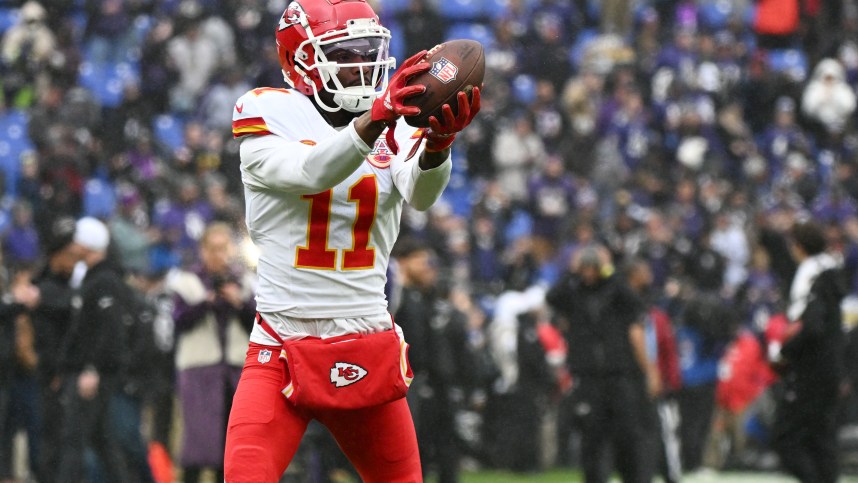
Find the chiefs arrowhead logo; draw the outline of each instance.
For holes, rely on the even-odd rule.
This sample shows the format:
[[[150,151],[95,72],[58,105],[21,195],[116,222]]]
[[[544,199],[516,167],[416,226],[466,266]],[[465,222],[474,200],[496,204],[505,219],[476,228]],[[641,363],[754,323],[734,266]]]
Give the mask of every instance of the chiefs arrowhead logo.
[[[287,7],[283,15],[280,19],[278,27],[278,30],[282,30],[301,23],[301,18],[305,13],[303,8],[297,1],[292,1]]]
[[[330,370],[330,380],[337,388],[347,386],[356,383],[365,377],[368,373],[368,371],[362,367],[355,364],[343,362],[336,362]]]
[[[243,103],[237,103],[235,106],[235,108],[238,113],[242,113],[243,109]]]

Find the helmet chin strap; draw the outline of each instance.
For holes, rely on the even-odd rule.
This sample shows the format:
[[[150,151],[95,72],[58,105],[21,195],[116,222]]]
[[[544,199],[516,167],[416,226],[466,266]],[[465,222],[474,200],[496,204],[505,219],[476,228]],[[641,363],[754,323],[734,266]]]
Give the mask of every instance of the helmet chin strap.
[[[369,110],[378,94],[373,91],[373,95],[366,95],[364,89],[359,87],[355,88],[347,88],[346,90],[353,89],[358,92],[353,93],[339,93],[334,94],[333,99],[334,103],[344,110],[355,113],[362,112]]]

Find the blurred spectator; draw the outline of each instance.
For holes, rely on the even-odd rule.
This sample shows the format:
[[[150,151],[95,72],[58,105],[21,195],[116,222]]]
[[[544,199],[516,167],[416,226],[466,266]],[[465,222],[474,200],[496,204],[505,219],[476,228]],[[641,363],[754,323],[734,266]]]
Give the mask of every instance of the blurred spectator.
[[[174,60],[170,52],[173,48],[170,43],[175,27],[172,20],[167,18],[159,18],[154,20],[154,24],[147,34],[143,42],[140,61],[141,79],[140,87],[143,98],[148,99],[154,112],[164,112],[169,106],[172,88],[178,80],[180,75],[180,65],[178,60]]]
[[[715,218],[715,224],[710,236],[712,248],[723,256],[726,262],[723,281],[724,288],[733,294],[747,278],[747,265],[750,258],[750,246],[742,226],[727,213],[719,213]]]
[[[575,382],[573,391],[574,409],[581,432],[581,454],[585,482],[604,482],[608,480],[611,467],[616,468],[624,482],[643,482],[652,479],[654,469],[651,448],[655,429],[652,399],[661,392],[661,381],[656,364],[647,357],[644,327],[645,308],[642,302],[616,274],[608,251],[598,245],[583,248],[575,255],[568,271],[548,292],[546,300],[556,311],[570,347],[569,366]],[[614,457],[612,465],[609,458]]]
[[[485,408],[485,449],[488,462],[496,467],[524,473],[537,471],[542,464],[541,455],[543,447],[540,435],[546,412],[546,397],[553,388],[554,376],[548,364],[545,348],[540,344],[538,327],[546,320],[544,307],[545,289],[538,285],[529,286],[519,279],[498,296],[495,302],[493,317],[487,332],[489,349],[498,372]]]
[[[716,408],[713,424],[713,445],[715,449],[712,462],[718,469],[748,463],[741,461],[747,447],[746,421],[752,417],[752,405],[775,380],[776,376],[769,366],[766,348],[758,334],[743,328],[727,348],[720,363],[716,395]]]
[[[566,31],[572,24],[564,22],[565,12],[570,11],[570,3],[547,0],[542,0],[542,5],[536,5],[532,18],[532,26],[534,37],[531,41],[540,47],[531,50],[529,54],[522,59],[524,70],[536,79],[547,81],[552,84],[555,89],[559,89],[565,82],[571,72],[568,50],[568,41],[572,35]]]
[[[653,436],[656,451],[653,456],[657,464],[656,471],[667,483],[678,483],[682,477],[679,434],[679,411],[675,396],[681,385],[678,353],[673,325],[667,313],[655,305],[655,300],[659,295],[656,287],[652,287],[653,277],[647,262],[641,259],[632,259],[626,263],[626,276],[629,287],[648,307],[644,322],[646,353],[649,365],[654,365],[659,377],[658,387],[650,389],[655,400],[655,409],[657,413],[657,432]]]
[[[598,111],[604,95],[604,78],[597,73],[590,70],[585,70],[571,80],[565,86],[561,96],[561,101],[567,121],[567,131],[564,136],[560,149],[566,159],[567,168],[577,175],[586,175],[590,173],[594,163],[593,154],[598,133],[596,132]]]
[[[854,89],[845,82],[845,73],[843,67],[836,59],[823,59],[815,68],[812,78],[805,88],[802,98],[802,112],[811,120],[820,123],[828,135],[840,135],[845,129],[850,117],[856,109],[856,95]]]
[[[73,243],[79,245],[87,272],[81,284],[79,303],[73,303],[72,319],[63,341],[59,365],[62,377],[63,424],[61,438],[62,451],[57,476],[59,482],[76,483],[86,477],[85,453],[88,448],[95,452],[106,477],[111,481],[132,481],[123,461],[110,415],[111,400],[122,388],[126,351],[124,334],[126,317],[131,317],[123,280],[107,258],[107,250],[110,240],[109,230],[102,222],[93,218],[82,218],[77,222]]]
[[[629,0],[609,0],[602,3],[601,7],[602,9],[601,16],[602,18],[601,29],[603,33],[613,33],[621,36],[626,39],[631,32],[632,18],[632,2]]]
[[[714,411],[719,362],[728,344],[733,337],[735,328],[735,318],[731,307],[725,305],[723,300],[716,293],[692,293],[682,312],[682,323],[677,329],[677,339],[682,377],[682,386],[677,395],[680,411],[680,430],[682,465],[684,471],[691,473],[702,469],[704,450],[709,439]]]
[[[143,273],[149,270],[149,249],[151,241],[149,231],[149,219],[137,189],[132,185],[122,185],[117,188],[118,202],[118,208],[115,215],[108,224],[117,254],[124,269],[137,273]]]
[[[779,454],[782,466],[792,475],[803,482],[836,482],[840,472],[837,450],[837,408],[840,396],[845,338],[842,332],[841,304],[845,291],[838,268],[841,262],[826,252],[826,241],[821,227],[814,222],[796,223],[790,231],[790,245],[793,256],[799,265],[790,290],[790,302],[787,313],[790,322],[783,345],[774,360],[776,369],[782,373],[783,393],[778,401],[773,444]]]
[[[175,389],[175,339],[173,313],[174,304],[172,295],[167,291],[166,282],[169,273],[168,268],[153,262],[145,271],[132,276],[131,282],[137,291],[135,301],[139,308],[139,318],[144,326],[148,325],[153,338],[154,350],[148,356],[149,369],[145,376],[145,385],[147,389],[142,395],[143,406],[148,408],[151,419],[151,443],[160,447],[165,454],[172,443],[173,416]],[[162,482],[155,473],[156,481]],[[153,463],[153,473],[157,472]]]
[[[795,108],[795,102],[792,98],[784,96],[777,99],[773,120],[765,129],[760,139],[760,149],[768,161],[767,168],[769,179],[773,180],[778,178],[785,167],[787,158],[791,152],[810,153],[811,149],[810,141],[806,135],[796,123]]]
[[[155,483],[149,461],[148,445],[144,443],[141,434],[143,405],[155,388],[155,365],[160,352],[156,344],[155,321],[155,310],[145,302],[142,292],[136,286],[124,281],[122,287],[126,293],[124,301],[130,314],[124,321],[123,331],[125,340],[126,362],[121,378],[122,384],[121,389],[115,393],[110,402],[111,429],[114,433],[115,440],[121,450],[132,481],[143,483]]]
[[[88,19],[85,38],[88,61],[98,64],[114,64],[131,60],[129,56],[133,43],[132,12],[129,12],[130,3],[125,0],[87,0],[86,4]]]
[[[528,182],[528,208],[534,218],[532,232],[537,251],[543,256],[536,255],[542,260],[550,257],[561,235],[568,230],[567,224],[570,219],[575,203],[576,190],[572,178],[565,173],[563,161],[557,154],[549,154],[546,159],[541,170]]]
[[[406,8],[396,14],[395,18],[397,23],[401,28],[405,44],[401,46],[404,56],[403,60],[420,51],[430,49],[444,40],[447,23],[439,14],[435,3],[427,0],[409,0]]]
[[[543,141],[534,130],[533,118],[529,114],[521,113],[514,117],[512,121],[500,128],[495,138],[492,151],[497,173],[497,179],[500,187],[514,203],[523,203],[527,197],[527,181],[536,164],[542,161],[545,156],[545,147]]]
[[[204,34],[202,12],[197,8],[189,7],[177,21],[176,30],[176,35],[170,39],[167,45],[167,52],[171,63],[177,69],[179,77],[178,81],[170,91],[170,105],[173,110],[182,113],[187,113],[192,111],[196,105],[199,97],[203,94],[211,77],[224,61],[220,56],[219,47],[215,40]]]
[[[542,78],[536,82],[535,98],[529,109],[533,115],[535,131],[545,143],[548,150],[556,150],[560,144],[565,131],[566,122],[561,112],[561,108],[557,95],[558,85]]]
[[[0,51],[4,68],[3,92],[8,104],[28,104],[21,98],[16,99],[16,96],[32,96],[32,92],[25,92],[34,88],[36,80],[40,78],[56,54],[57,40],[53,32],[46,24],[46,10],[41,4],[35,1],[26,1],[20,9],[20,22],[9,28],[3,35]]]
[[[156,206],[152,224],[161,230],[168,249],[179,257],[183,266],[187,267],[195,263],[198,258],[197,249],[199,243],[208,223],[212,221],[212,209],[209,203],[201,197],[201,188],[198,180],[190,176],[183,176],[175,180],[175,198],[163,200]]]
[[[402,286],[401,303],[393,317],[410,342],[409,359],[415,375],[407,398],[414,418],[424,474],[437,473],[438,482],[452,483],[459,481],[459,457],[454,422],[456,405],[461,404],[464,397],[462,379],[475,368],[467,356],[465,316],[445,300],[445,294],[439,283],[435,257],[426,246],[414,240],[405,239],[397,242],[396,254]]]
[[[213,468],[218,475],[216,479],[223,480],[223,463],[226,426],[232,399],[241,371],[249,338],[249,325],[253,323],[255,310],[250,274],[236,264],[236,250],[232,228],[222,223],[213,223],[207,227],[200,238],[199,255],[200,263],[187,271],[172,273],[167,283],[169,289],[175,293],[175,309],[177,389],[183,416],[183,437],[180,461],[185,483],[198,482],[203,468]]]
[[[205,94],[202,100],[200,108],[200,115],[206,128],[226,132],[231,129],[231,112],[237,99],[252,88],[239,70],[233,67],[221,71],[218,79]]]
[[[0,335],[3,339],[0,343],[0,372],[0,480],[6,481],[14,479],[13,468],[14,437],[20,427],[25,426],[28,436],[37,439],[29,445],[28,461],[33,468],[38,460],[39,430],[34,381],[34,371],[38,362],[33,334],[30,312],[39,303],[40,291],[30,283],[27,271],[21,271],[17,273],[3,273],[3,300],[0,304]]]
[[[23,305],[23,312],[14,317],[15,330],[14,339],[15,346],[14,377],[11,383],[11,396],[6,417],[7,423],[1,437],[0,445],[14,448],[14,439],[19,430],[23,430],[27,436],[26,457],[29,468],[37,468],[40,460],[41,430],[39,407],[39,398],[36,373],[39,357],[37,351],[32,316],[32,312],[39,303],[41,295],[38,288],[31,281],[32,267],[25,264],[16,264],[10,275],[9,291],[10,299],[15,303]],[[1,466],[10,467],[7,462]]]
[[[42,433],[41,462],[32,469],[40,482],[52,483],[56,480],[60,462],[63,407],[61,403],[62,375],[65,371],[61,364],[60,353],[63,342],[71,327],[73,311],[72,302],[74,291],[70,285],[70,280],[76,264],[83,258],[83,247],[74,242],[75,220],[70,217],[60,217],[52,225],[43,240],[43,252],[47,258],[44,268],[36,278],[35,282],[42,296],[39,304],[33,314],[37,352],[39,357],[38,372]]]
[[[33,265],[39,258],[39,237],[34,223],[32,207],[25,201],[19,201],[12,207],[12,224],[3,235],[3,245],[4,259],[13,264],[22,264]]]

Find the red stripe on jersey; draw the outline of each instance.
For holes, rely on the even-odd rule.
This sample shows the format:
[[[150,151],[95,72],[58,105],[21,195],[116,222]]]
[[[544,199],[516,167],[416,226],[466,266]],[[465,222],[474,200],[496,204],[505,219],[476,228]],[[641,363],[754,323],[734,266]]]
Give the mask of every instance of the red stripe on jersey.
[[[271,133],[262,117],[255,117],[251,118],[239,119],[233,121],[232,126],[233,135],[236,138],[247,135],[266,135]]]

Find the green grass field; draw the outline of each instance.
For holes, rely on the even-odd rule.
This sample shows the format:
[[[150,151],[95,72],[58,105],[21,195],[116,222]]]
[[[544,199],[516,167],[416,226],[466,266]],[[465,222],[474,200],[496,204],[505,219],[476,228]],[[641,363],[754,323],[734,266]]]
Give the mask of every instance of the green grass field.
[[[529,475],[524,475],[505,472],[493,472],[487,471],[471,473],[463,473],[461,481],[465,483],[516,483],[521,482],[544,483],[568,483],[583,482],[580,472],[568,470],[551,470],[545,472]],[[768,473],[735,473],[731,472],[719,473],[713,472],[691,475],[683,479],[683,483],[789,483],[797,481],[783,475]],[[858,476],[845,476],[840,479],[840,483],[858,483]],[[435,483],[430,478],[426,483]]]

